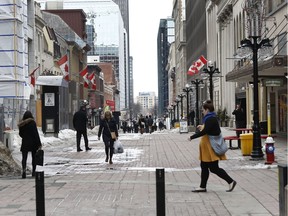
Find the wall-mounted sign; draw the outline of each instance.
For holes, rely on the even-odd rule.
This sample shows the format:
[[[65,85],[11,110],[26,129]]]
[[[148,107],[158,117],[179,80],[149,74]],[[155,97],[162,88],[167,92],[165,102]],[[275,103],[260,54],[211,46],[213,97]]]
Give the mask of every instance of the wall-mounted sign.
[[[264,79],[263,84],[265,85],[263,86],[272,87],[278,87],[283,86],[283,79]]]
[[[45,93],[45,106],[55,106],[55,94],[53,93]]]

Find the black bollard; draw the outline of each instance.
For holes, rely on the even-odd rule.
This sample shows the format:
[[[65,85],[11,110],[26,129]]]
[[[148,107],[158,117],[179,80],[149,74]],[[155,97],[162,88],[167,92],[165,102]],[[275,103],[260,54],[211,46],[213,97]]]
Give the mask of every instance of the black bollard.
[[[36,216],[45,216],[45,203],[44,186],[44,171],[38,172],[36,170],[35,175],[35,180],[36,188],[35,186],[36,192]]]
[[[281,164],[279,164],[278,167],[279,185],[279,208],[280,216],[286,216],[288,212],[287,207],[287,203],[288,201],[286,196],[285,195],[286,193],[285,188],[287,185],[287,165]]]
[[[156,200],[157,212],[157,216],[165,216],[165,173],[164,168],[160,169],[156,169]]]

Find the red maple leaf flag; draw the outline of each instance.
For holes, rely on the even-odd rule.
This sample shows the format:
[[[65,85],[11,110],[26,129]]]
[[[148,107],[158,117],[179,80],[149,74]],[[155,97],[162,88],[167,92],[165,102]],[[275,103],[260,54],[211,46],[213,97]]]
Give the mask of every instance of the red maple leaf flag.
[[[207,63],[207,59],[205,59],[205,58],[202,54],[199,59],[193,64],[190,67],[187,73],[187,74],[192,76],[193,75],[197,74],[202,67]]]
[[[96,83],[95,74],[93,73],[88,77],[91,82],[92,86],[92,89],[95,90],[96,90]]]
[[[41,67],[39,66],[33,70],[29,75],[30,77],[31,75],[31,84],[34,88],[35,86],[35,80],[36,82],[35,76],[35,72]]]
[[[67,54],[63,56],[63,58],[62,56],[58,62],[57,62],[63,74],[64,79],[68,81],[69,81],[69,73],[68,62],[68,58]]]
[[[84,82],[83,86],[86,88],[90,87],[89,86],[88,72],[87,65],[80,73],[80,74],[83,78]]]

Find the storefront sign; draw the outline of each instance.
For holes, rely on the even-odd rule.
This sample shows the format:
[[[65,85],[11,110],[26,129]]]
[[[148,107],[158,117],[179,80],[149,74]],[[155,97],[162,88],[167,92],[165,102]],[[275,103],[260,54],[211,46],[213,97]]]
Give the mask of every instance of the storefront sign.
[[[265,79],[263,83],[265,85],[263,86],[270,87],[276,87],[283,86],[283,79]]]

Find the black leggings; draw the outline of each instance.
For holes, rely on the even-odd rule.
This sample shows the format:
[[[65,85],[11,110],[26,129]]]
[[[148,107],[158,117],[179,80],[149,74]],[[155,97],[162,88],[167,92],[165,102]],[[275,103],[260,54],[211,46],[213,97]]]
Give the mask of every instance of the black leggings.
[[[26,171],[26,167],[28,154],[28,151],[22,151],[22,171]],[[36,168],[36,163],[35,159],[36,151],[32,151],[31,154],[32,152],[32,172],[35,172]]]
[[[108,159],[109,152],[110,154],[110,159],[111,161],[114,153],[114,140],[111,139],[111,140],[105,142],[105,150],[106,156]]]
[[[228,175],[224,169],[220,168],[219,167],[218,162],[219,164],[218,159],[217,161],[209,162],[205,162],[201,161],[201,182],[200,187],[202,188],[206,188],[207,183],[209,176],[209,170],[213,173],[217,175],[221,178],[223,179],[229,184],[233,182],[233,179]]]

